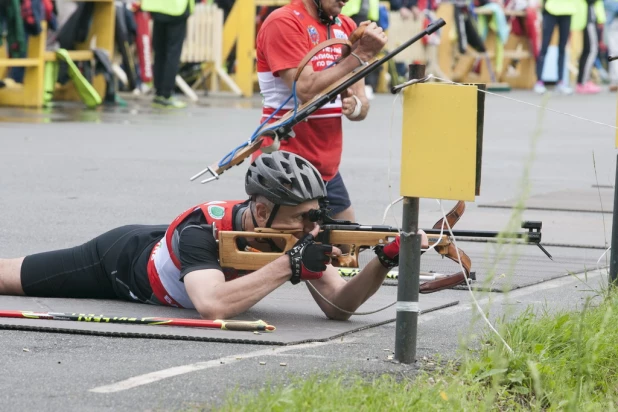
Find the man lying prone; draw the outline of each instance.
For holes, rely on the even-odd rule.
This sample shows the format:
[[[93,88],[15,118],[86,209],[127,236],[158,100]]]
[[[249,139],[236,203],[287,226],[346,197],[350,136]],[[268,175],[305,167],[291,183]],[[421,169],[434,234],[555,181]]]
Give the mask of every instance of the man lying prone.
[[[77,247],[40,253],[13,259],[0,259],[0,294],[45,297],[119,299],[128,301],[196,309],[204,319],[228,319],[243,313],[286,282],[294,283],[308,282],[329,301],[348,312],[353,312],[378,290],[390,269],[398,264],[399,237],[387,244],[374,247],[376,255],[352,280],[345,281],[331,264],[331,258],[342,254],[335,246],[314,242],[320,226],[309,217],[311,210],[319,209],[319,200],[326,196],[325,184],[316,168],[302,157],[285,151],[277,151],[270,154],[263,154],[254,160],[246,173],[245,190],[250,199],[242,201],[210,201],[191,208],[180,215],[169,225],[127,225],[109,231]],[[253,231],[257,228],[269,228],[294,232],[299,242],[284,254],[258,270],[249,273],[220,266],[219,247],[213,229],[223,231]],[[261,252],[284,252],[280,239],[238,239],[239,250]],[[329,319],[346,320],[350,315],[334,307],[309,288],[316,302]],[[422,248],[428,248],[427,236],[421,230]]]

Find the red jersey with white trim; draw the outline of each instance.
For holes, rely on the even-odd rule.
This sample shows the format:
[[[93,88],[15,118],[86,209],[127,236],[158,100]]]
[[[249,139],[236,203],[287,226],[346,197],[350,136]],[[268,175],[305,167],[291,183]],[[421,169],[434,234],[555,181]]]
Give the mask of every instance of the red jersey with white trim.
[[[285,102],[292,92],[278,75],[283,70],[297,68],[301,61],[314,46],[331,38],[347,39],[356,28],[354,21],[348,17],[341,15],[327,27],[309,14],[301,0],[293,0],[291,3],[272,12],[264,22],[258,34],[256,47],[258,79],[263,100],[263,113],[261,123]],[[336,175],[340,164],[343,144],[341,99],[339,95],[334,102],[326,105],[309,116],[307,120],[296,125],[293,129],[295,137],[281,143],[281,149],[295,153],[307,159],[320,171],[324,180],[329,181]],[[341,56],[343,46],[336,45],[325,49],[314,57],[311,62],[314,71],[321,71]],[[294,101],[291,99],[269,122],[276,121],[293,107]],[[265,138],[264,145],[271,145],[272,139]],[[260,154],[259,150],[252,156],[252,160]]]

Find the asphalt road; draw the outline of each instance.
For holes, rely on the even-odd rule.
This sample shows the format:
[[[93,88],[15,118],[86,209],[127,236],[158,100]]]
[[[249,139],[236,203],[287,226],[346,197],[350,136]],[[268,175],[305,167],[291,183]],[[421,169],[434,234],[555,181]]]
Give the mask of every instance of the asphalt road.
[[[115,226],[131,223],[167,223],[188,206],[206,200],[243,198],[243,166],[228,171],[219,181],[204,185],[189,182],[189,177],[217,160],[251,134],[259,118],[258,100],[243,102],[227,99],[212,99],[179,113],[161,113],[133,102],[128,109],[87,113],[78,107],[47,113],[0,108],[0,256],[13,257],[35,252],[72,246]],[[75,410],[172,410],[211,406],[222,400],[226,392],[235,388],[253,390],[273,381],[287,381],[289,377],[333,370],[349,370],[369,374],[384,372],[413,373],[416,367],[396,364],[386,358],[394,348],[395,324],[387,324],[323,344],[289,347],[117,338],[0,330],[0,410],[70,411]],[[494,96],[487,96],[481,196],[471,203],[458,228],[503,227],[509,219],[509,210],[483,210],[474,205],[515,198],[520,191],[526,163],[534,146],[533,166],[528,170],[530,195],[556,191],[589,189],[593,184],[612,185],[616,168],[615,131],[611,127],[546,110],[541,135],[535,146],[531,143],[540,110],[534,106]],[[361,222],[381,223],[385,205],[398,196],[400,109],[392,115],[393,97],[381,95],[373,101],[370,117],[362,123],[345,122],[345,149],[341,168]],[[575,309],[607,281],[604,274],[592,273],[589,287],[570,276],[506,294],[475,294],[483,307],[490,306],[491,319],[523,310],[529,304],[552,310]],[[456,356],[461,336],[477,336],[488,329],[481,323],[472,321],[476,312],[468,291],[440,291],[461,301],[460,305],[421,316],[418,345],[418,359],[435,355]],[[583,240],[604,246],[610,237],[611,214],[526,212],[524,217],[542,217],[547,236],[556,241],[578,245]],[[616,115],[616,95],[551,97],[548,108],[614,126]],[[434,200],[421,200],[421,226],[432,224],[440,215]],[[538,105],[542,99],[528,92],[510,92],[506,96]],[[395,216],[402,216],[399,204],[393,208]]]

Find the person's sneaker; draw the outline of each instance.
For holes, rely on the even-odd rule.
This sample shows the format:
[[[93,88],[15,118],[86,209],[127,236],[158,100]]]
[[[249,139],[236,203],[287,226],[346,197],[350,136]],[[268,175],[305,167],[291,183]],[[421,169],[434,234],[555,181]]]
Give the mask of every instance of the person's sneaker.
[[[539,81],[534,86],[534,92],[538,94],[543,94],[547,91],[545,86],[544,83]]]
[[[556,86],[556,91],[560,94],[566,95],[570,95],[573,93],[573,89],[571,88],[567,85],[562,82],[559,82]]]
[[[579,94],[595,94],[601,92],[601,88],[592,82],[590,81],[582,85],[578,84],[577,84],[576,88],[576,92]]]
[[[187,105],[186,103],[176,99],[173,97],[165,98],[161,96],[156,96],[152,102],[153,107],[162,108],[181,109],[186,107]]]

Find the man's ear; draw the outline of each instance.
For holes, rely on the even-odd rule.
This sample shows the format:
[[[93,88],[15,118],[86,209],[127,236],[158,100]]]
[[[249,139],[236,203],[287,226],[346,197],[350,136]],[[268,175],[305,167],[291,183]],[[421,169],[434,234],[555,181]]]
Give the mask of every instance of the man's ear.
[[[268,207],[264,204],[260,202],[256,202],[255,205],[255,217],[257,222],[259,226],[264,227],[270,215],[270,211]]]

